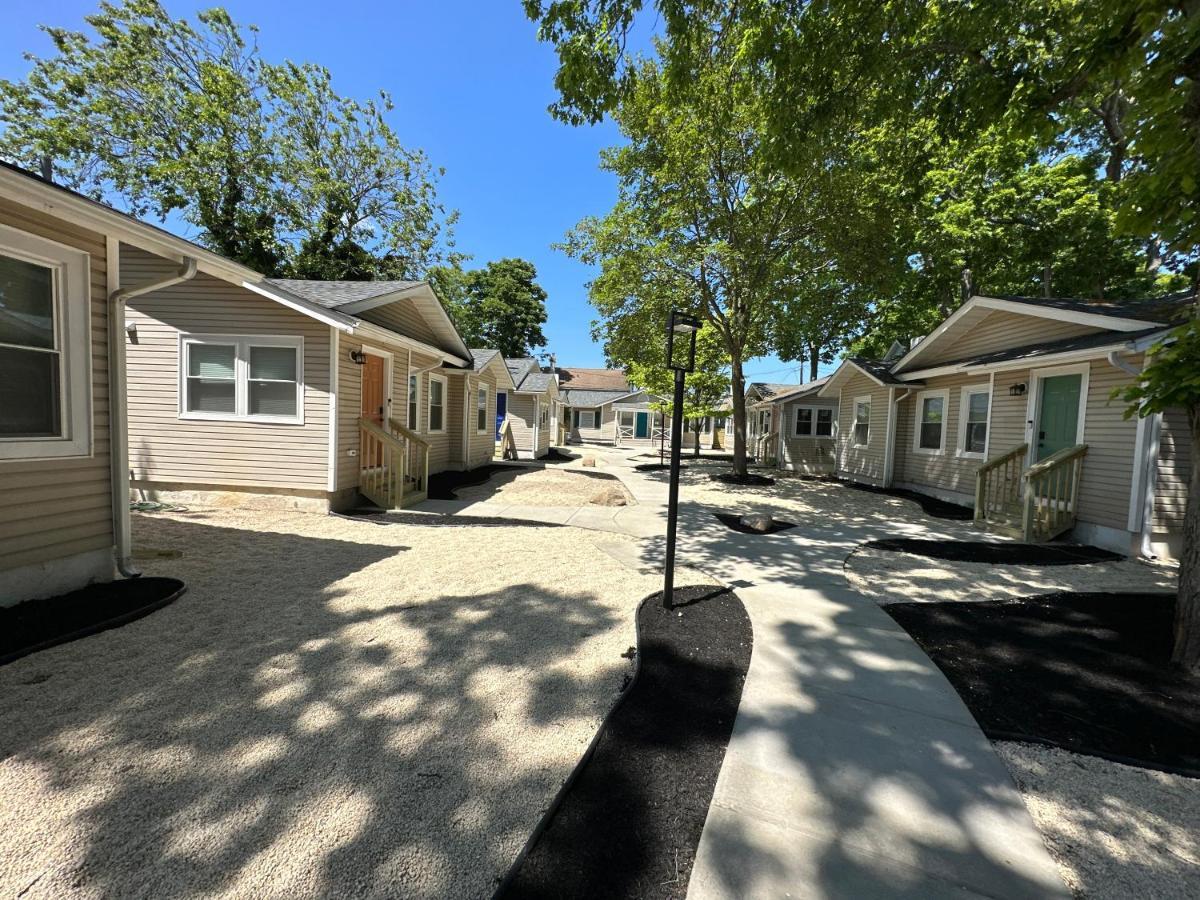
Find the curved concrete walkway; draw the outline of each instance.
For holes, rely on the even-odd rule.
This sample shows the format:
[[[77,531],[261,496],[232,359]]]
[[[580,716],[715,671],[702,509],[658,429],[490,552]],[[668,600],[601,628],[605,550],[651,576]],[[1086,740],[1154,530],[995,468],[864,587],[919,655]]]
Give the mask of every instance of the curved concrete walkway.
[[[850,519],[800,523],[797,528],[768,537],[742,535],[722,527],[705,508],[681,502],[678,560],[734,587],[748,609],[754,629],[754,651],[733,734],[716,786],[689,885],[688,899],[781,897],[801,898],[1069,897],[1005,766],[941,672],[879,606],[850,589],[841,571],[843,559],[861,542],[879,536],[877,526]],[[633,470],[628,451],[597,451],[608,470],[622,479],[639,504],[625,509],[563,510],[493,504],[424,504],[419,509],[561,522],[640,536],[638,544],[614,547],[632,567],[661,567],[666,486]],[[940,535],[937,521],[900,527],[912,534]]]

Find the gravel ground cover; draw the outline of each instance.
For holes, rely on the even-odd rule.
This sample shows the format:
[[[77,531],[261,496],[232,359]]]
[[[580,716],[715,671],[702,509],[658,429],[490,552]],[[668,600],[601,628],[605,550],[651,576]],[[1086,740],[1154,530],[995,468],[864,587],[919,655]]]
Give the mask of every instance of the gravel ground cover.
[[[617,696],[632,664],[621,655],[634,641],[635,606],[659,581],[630,570],[601,549],[626,538],[558,527],[448,519],[392,514],[387,528],[366,520],[288,512],[194,510],[186,514],[134,515],[136,545],[145,550],[178,551],[179,557],[145,562],[147,574],[178,576],[189,588],[179,601],[129,625],[42,652],[0,668],[0,820],[0,896],[31,898],[99,897],[487,897],[512,862]]]
[[[1022,600],[981,603],[893,604],[886,609],[947,676],[986,734],[995,739],[1047,741],[1068,750],[1200,777],[1200,677],[1170,667],[1175,597],[1170,594],[1056,594]]]
[[[1013,599],[1057,592],[1132,592],[1175,591],[1178,573],[1172,568],[1127,558],[1112,561],[1053,566],[1025,565],[1000,565],[983,562],[943,561],[921,555],[861,546],[849,556],[844,567],[845,576],[856,590],[882,604],[911,602],[986,601]]]
[[[538,468],[497,471],[484,484],[456,489],[457,500],[492,501],[531,506],[555,507],[592,505],[597,506],[622,506],[632,504],[633,500],[629,493],[615,476],[570,466],[548,469]]]
[[[1000,742],[995,745],[1007,765],[1069,888],[1075,896],[1092,900],[1127,900],[1131,898],[1181,900],[1197,897],[1200,880],[1200,780],[1130,766],[1028,743]]]
[[[728,590],[693,586],[676,590],[673,610],[663,609],[660,592],[647,598],[639,612],[639,676],[609,720],[592,755],[569,787],[547,826],[498,896],[504,898],[604,898],[685,898],[696,850],[735,718],[751,654],[752,634],[749,618],[740,600]]]

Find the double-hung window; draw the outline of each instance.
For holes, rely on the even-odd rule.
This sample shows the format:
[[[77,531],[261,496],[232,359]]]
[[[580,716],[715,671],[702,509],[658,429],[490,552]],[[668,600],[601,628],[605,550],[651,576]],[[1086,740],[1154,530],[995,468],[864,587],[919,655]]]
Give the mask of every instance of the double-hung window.
[[[488,391],[486,387],[479,387],[477,390],[476,428],[478,433],[486,433],[488,430],[488,418],[487,414],[488,400]]]
[[[419,375],[410,373],[408,380],[408,428],[415,432],[419,432]]]
[[[914,449],[919,452],[930,453],[942,453],[945,447],[945,422],[948,403],[946,391],[937,391],[918,394],[916,405],[917,419],[914,436]]]
[[[179,417],[186,419],[208,419],[241,420],[287,424],[303,424],[303,339],[298,337],[205,335],[180,335],[181,376]]]
[[[87,254],[6,226],[0,226],[0,458],[35,458],[85,456],[91,451],[90,403],[90,356],[88,262]]]
[[[795,437],[831,437],[833,433],[833,409],[801,406],[796,408]]]
[[[990,400],[990,386],[967,386],[963,388],[960,409],[960,421],[959,448],[962,455],[982,458],[986,455]]]
[[[871,397],[860,397],[855,400],[854,405],[855,415],[854,420],[853,443],[857,446],[868,446],[870,438]]]
[[[591,429],[596,427],[596,410],[576,410],[577,424],[577,428],[587,428]]]
[[[540,427],[544,428],[548,426],[549,422],[549,404],[539,401],[539,421]]]
[[[429,375],[428,406],[428,428],[430,433],[440,433],[445,431],[445,413],[446,381],[442,376]]]

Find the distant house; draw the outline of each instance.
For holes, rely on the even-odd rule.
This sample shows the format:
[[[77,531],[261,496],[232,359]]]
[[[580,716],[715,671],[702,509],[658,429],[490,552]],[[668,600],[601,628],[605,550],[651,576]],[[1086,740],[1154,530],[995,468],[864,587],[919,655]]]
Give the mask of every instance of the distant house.
[[[973,507],[979,523],[1043,540],[1068,531],[1079,540],[1125,552],[1168,557],[1178,554],[1192,449],[1183,411],[1127,420],[1124,403],[1111,397],[1113,390],[1128,385],[1145,362],[1145,351],[1190,313],[1193,297],[1178,295],[1146,301],[1102,301],[973,296],[922,340],[909,347],[897,347],[883,360],[848,357],[820,390],[819,396],[837,400],[836,471],[839,476],[872,484],[905,487]]]
[[[659,399],[630,385],[622,369],[556,368],[561,396],[567,416],[567,440],[572,443],[649,444],[662,438],[663,414],[655,408],[662,403]]]
[[[538,360],[529,357],[504,360],[512,386],[506,391],[500,391],[496,427],[501,428],[506,419],[511,429],[517,456],[523,458],[541,458],[548,453],[552,445],[559,443],[558,434],[562,408],[556,375],[542,370]]]
[[[769,414],[767,421],[775,426],[770,430],[771,440],[764,457],[774,459],[778,468],[807,474],[833,474],[835,469],[836,442],[838,431],[838,399],[819,396],[828,379],[823,378],[800,385],[779,386],[750,409],[751,418],[757,418],[765,409]]]
[[[429,284],[411,281],[336,282],[269,279],[226,259],[184,282],[139,296],[129,304],[128,331],[130,467],[138,496],[200,502],[243,503],[324,510],[353,506],[360,496],[387,508],[409,505],[426,497],[428,475],[447,469],[471,469],[493,458],[496,385],[510,381],[500,357],[480,361],[465,345]],[[171,271],[171,259],[131,246],[121,250],[121,269],[143,280]]]
[[[792,389],[796,385],[773,383],[751,382],[747,388],[745,400],[746,406],[747,451],[750,455],[760,459],[773,458],[777,443],[777,433],[774,427],[773,415],[776,411],[768,401],[777,394]]]

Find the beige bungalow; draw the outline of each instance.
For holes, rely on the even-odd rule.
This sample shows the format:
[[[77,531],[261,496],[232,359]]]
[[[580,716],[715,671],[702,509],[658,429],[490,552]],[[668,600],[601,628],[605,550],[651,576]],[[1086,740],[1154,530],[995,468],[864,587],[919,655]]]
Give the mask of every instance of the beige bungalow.
[[[621,369],[555,368],[555,373],[559,376],[561,396],[566,414],[567,441],[571,443],[600,443],[620,445],[651,445],[663,437],[663,419],[660,399],[631,385]]]
[[[1192,451],[1183,412],[1125,419],[1125,403],[1112,397],[1113,390],[1128,385],[1144,363],[1146,350],[1189,313],[1192,297],[1178,295],[1164,299],[1122,302],[973,296],[912,348],[897,347],[885,360],[847,358],[819,393],[839,400],[835,471],[839,476],[876,485],[907,488],[973,507],[977,523],[1042,541],[1069,532],[1078,540],[1130,553],[1169,558],[1178,554]]]
[[[777,439],[773,416],[776,411],[769,402],[772,397],[779,393],[788,391],[797,386],[785,384],[753,382],[748,385],[745,396],[747,439],[747,453],[758,459],[775,458]]]
[[[552,445],[557,444],[562,411],[557,375],[543,371],[537,360],[530,357],[504,359],[511,386],[500,394],[501,403],[497,411],[498,427],[504,428],[506,424],[511,433],[515,453],[518,458],[538,459],[547,455]]]
[[[149,499],[265,505],[321,510],[351,507],[362,497],[386,509],[409,505],[426,497],[428,476],[447,469],[471,469],[493,458],[496,384],[509,381],[502,359],[478,360],[466,347],[428,283],[407,281],[340,282],[269,279],[227,260],[224,266],[139,297],[129,305],[127,320],[130,467],[135,495]],[[121,270],[142,279],[159,277],[173,265],[169,259],[135,248],[122,248]]]
[[[769,413],[767,421],[776,425],[769,433],[767,456],[774,459],[777,467],[783,470],[812,475],[834,475],[839,409],[838,398],[821,396],[820,392],[829,379],[823,378],[800,385],[787,387],[780,386],[764,400],[758,401],[750,411],[751,417],[757,417],[765,410]]]

